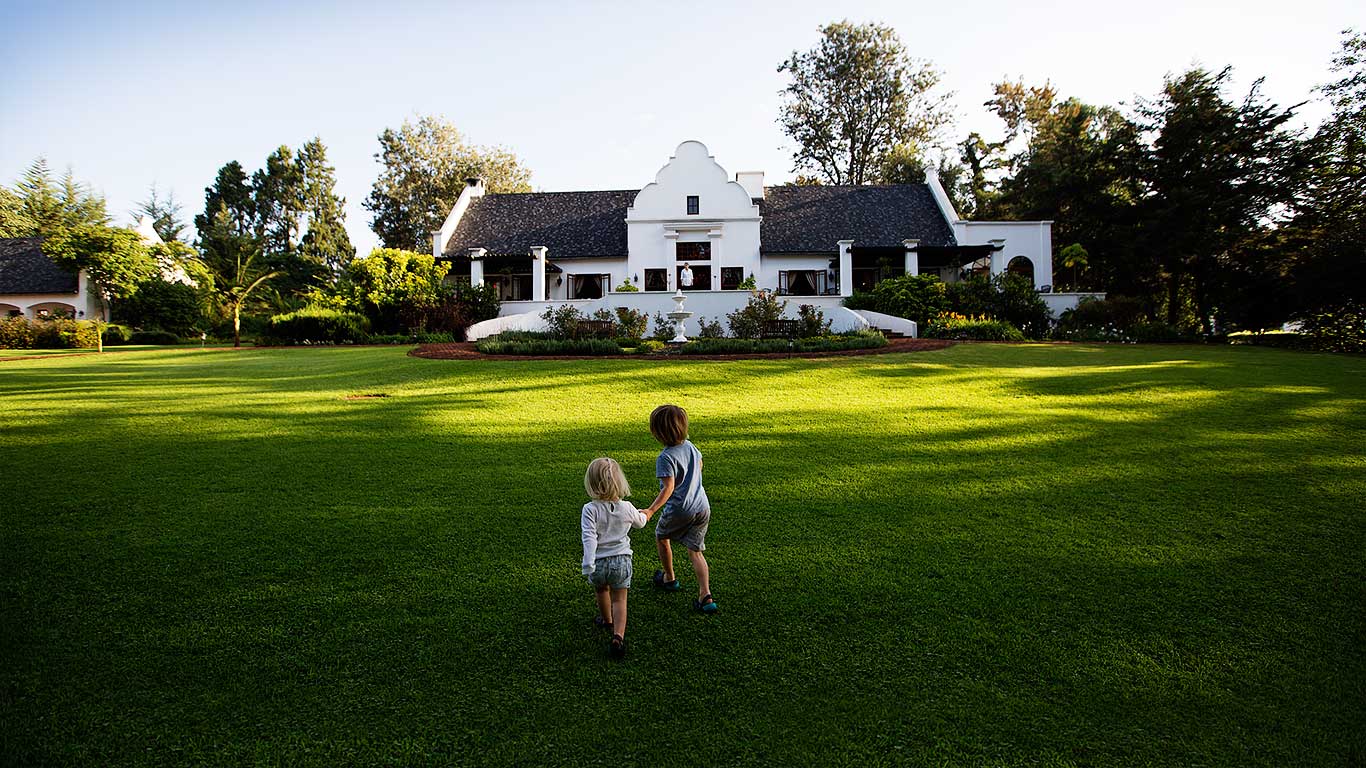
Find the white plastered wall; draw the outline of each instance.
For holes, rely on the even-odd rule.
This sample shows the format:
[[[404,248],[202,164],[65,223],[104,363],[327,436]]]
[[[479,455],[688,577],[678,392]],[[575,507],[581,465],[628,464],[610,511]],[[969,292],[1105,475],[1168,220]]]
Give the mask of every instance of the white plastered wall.
[[[751,201],[751,191],[732,179],[699,141],[686,141],[678,146],[670,160],[637,195],[626,216],[629,254],[627,268],[630,275],[639,275],[643,284],[645,269],[665,269],[669,275],[669,289],[675,290],[676,244],[680,242],[709,242],[711,249],[712,288],[719,289],[721,268],[740,267],[746,276],[760,271],[759,242],[759,208]],[[688,196],[698,196],[698,215],[687,214]]]

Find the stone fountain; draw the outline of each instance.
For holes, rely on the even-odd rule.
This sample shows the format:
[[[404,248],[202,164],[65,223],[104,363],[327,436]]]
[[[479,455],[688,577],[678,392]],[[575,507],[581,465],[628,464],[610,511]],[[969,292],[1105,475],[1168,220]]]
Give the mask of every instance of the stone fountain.
[[[667,313],[667,317],[674,323],[676,334],[674,338],[669,341],[672,343],[684,343],[688,341],[685,332],[685,321],[695,313],[684,310],[685,295],[679,288],[672,298],[676,305],[675,311]]]

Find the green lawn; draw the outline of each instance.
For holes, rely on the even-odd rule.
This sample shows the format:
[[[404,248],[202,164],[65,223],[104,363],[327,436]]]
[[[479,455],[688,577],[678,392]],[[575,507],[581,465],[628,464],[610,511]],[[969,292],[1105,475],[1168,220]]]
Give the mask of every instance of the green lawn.
[[[1248,348],[961,345],[941,352],[802,361],[431,361],[406,357],[407,349],[169,350],[0,362],[0,763],[57,763],[754,765],[1256,765],[1363,764],[1366,714],[1366,358]],[[638,533],[627,661],[608,661],[577,566],[583,467],[603,453],[623,461],[642,505],[651,497],[655,445],[645,425],[651,407],[670,400],[689,408],[714,510],[708,550],[720,615],[690,614],[690,592],[664,596],[645,587],[656,562],[649,530]]]

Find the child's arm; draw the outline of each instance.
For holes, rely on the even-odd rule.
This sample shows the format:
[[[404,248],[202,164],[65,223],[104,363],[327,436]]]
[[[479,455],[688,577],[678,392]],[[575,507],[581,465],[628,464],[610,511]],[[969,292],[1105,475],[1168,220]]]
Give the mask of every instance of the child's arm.
[[[591,575],[595,569],[597,538],[596,523],[592,511],[591,505],[585,505],[581,518],[581,528],[583,547],[583,559],[581,565],[583,575]]]
[[[647,521],[652,516],[665,504],[673,492],[675,485],[675,480],[672,476],[659,478],[661,482],[661,489],[658,495],[646,510],[643,511],[646,516]]]
[[[629,509],[629,517],[631,528],[643,528],[648,521],[648,516],[629,502],[623,502]]]

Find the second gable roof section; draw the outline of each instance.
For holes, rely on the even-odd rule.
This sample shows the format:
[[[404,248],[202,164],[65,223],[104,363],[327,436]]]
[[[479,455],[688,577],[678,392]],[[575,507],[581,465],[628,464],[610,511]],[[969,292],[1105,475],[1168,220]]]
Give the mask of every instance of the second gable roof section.
[[[13,239],[0,239],[0,294],[77,294],[79,285],[77,275],[61,268],[42,252],[42,238],[17,238]]]
[[[626,213],[639,190],[490,194],[472,200],[445,249],[446,257],[464,257],[473,248],[486,248],[491,255],[527,255],[532,247],[545,246],[551,260],[602,257],[625,257],[627,253]]]
[[[811,253],[836,252],[839,240],[853,240],[855,246],[901,246],[906,239],[918,239],[924,246],[946,246],[957,245],[952,231],[925,184],[874,186],[769,186],[761,203],[761,251],[765,253]]]

